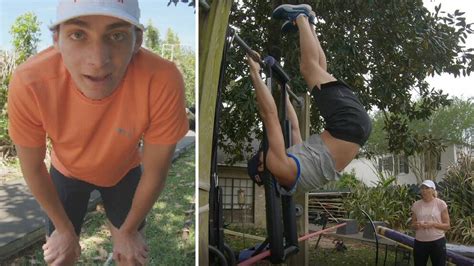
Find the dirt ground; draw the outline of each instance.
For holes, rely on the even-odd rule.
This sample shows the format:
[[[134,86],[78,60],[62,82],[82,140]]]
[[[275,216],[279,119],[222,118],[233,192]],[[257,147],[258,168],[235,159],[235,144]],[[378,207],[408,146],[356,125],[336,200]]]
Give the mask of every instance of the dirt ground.
[[[0,185],[4,184],[8,181],[17,179],[22,178],[22,176],[20,168],[15,166],[16,165],[11,165],[1,162],[0,163]]]

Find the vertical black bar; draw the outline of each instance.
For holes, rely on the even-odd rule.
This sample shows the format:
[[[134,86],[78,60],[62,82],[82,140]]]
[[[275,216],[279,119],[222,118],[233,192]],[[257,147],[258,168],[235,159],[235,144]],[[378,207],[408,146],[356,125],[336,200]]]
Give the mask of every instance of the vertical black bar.
[[[286,243],[286,247],[290,247],[295,246],[297,249],[298,245],[296,227],[296,213],[295,204],[292,196],[282,195],[282,201],[283,221]],[[281,114],[283,134],[285,139],[285,147],[288,148],[292,145],[291,134],[291,126],[290,122],[287,118],[287,105],[286,96],[287,98],[286,85],[285,87],[286,82],[280,83],[281,87],[281,91],[280,95],[281,101],[281,105],[280,112]]]
[[[266,209],[267,231],[271,253],[270,260],[273,264],[284,262],[284,251],[283,234],[281,201],[280,196],[275,186],[276,184],[274,178],[265,166],[264,179],[265,195]],[[271,66],[265,69],[267,78],[267,86],[273,95],[274,84],[272,75]],[[266,158],[266,153],[268,149],[268,140],[265,128],[264,131],[264,158]],[[265,161],[264,165],[267,165]]]
[[[217,164],[217,146],[220,122],[220,117],[222,105],[221,101],[225,70],[227,61],[226,59],[227,51],[230,45],[230,41],[229,39],[231,33],[228,28],[226,35],[226,40],[224,46],[220,69],[219,83],[218,84],[215,111],[213,137],[212,142],[211,167],[210,172],[211,176],[209,196],[209,244],[215,247],[223,253],[225,252],[224,247],[223,222],[223,213],[222,190],[218,187]]]
[[[270,173],[266,170],[264,174],[265,197],[267,212],[266,210],[267,227],[267,231],[270,247],[271,252],[270,261],[273,263],[280,263],[284,261],[284,256],[283,233],[281,221],[282,221],[281,212],[282,214],[282,207],[280,203],[280,199],[274,183],[273,178]]]

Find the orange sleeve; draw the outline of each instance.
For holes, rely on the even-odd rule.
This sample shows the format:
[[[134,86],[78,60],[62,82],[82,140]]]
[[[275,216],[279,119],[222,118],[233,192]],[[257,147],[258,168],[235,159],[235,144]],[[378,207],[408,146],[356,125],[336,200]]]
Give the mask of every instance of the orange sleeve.
[[[170,64],[170,67],[163,73],[155,74],[151,83],[151,90],[149,99],[150,113],[150,124],[144,135],[144,139],[147,143],[154,144],[175,144],[187,133],[189,125],[185,109],[184,82],[181,73],[174,64]]]
[[[39,106],[32,89],[24,84],[22,81],[19,73],[14,73],[9,85],[8,96],[8,101],[7,105],[9,124],[8,126],[9,134],[14,143],[14,144],[26,147],[43,147],[46,143],[45,139],[46,137],[46,133],[44,129],[39,109]]]

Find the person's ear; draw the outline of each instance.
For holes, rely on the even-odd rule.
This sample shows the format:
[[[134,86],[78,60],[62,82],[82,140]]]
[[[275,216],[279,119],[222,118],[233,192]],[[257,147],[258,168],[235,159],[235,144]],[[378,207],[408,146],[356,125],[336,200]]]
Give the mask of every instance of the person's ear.
[[[134,53],[137,53],[140,48],[141,48],[143,40],[143,31],[140,29],[136,29],[135,31],[136,35],[134,47]]]
[[[58,28],[54,30],[53,33],[53,44],[56,49],[59,50],[59,28]]]

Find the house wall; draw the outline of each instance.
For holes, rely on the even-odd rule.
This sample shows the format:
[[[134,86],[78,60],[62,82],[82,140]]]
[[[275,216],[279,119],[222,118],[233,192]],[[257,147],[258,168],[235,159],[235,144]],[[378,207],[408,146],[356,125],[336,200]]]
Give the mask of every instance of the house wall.
[[[266,225],[265,198],[265,194],[264,187],[262,186],[255,185],[254,196],[254,223],[253,225],[257,227],[265,227]],[[247,170],[246,166],[241,165],[233,166],[226,166],[220,165],[218,168],[218,173],[219,177],[226,178],[240,178],[244,179],[248,178]]]
[[[362,181],[369,186],[375,186],[375,184],[378,180],[378,165],[375,159],[371,160],[364,158],[360,158],[352,161],[343,171],[349,173],[354,170],[357,178]],[[448,168],[457,161],[457,154],[455,145],[449,145],[441,155],[441,170],[438,171],[436,178],[437,182],[441,181],[445,175]],[[414,173],[412,169],[409,169],[409,174],[401,173],[397,175],[397,184],[414,184],[418,183]]]

